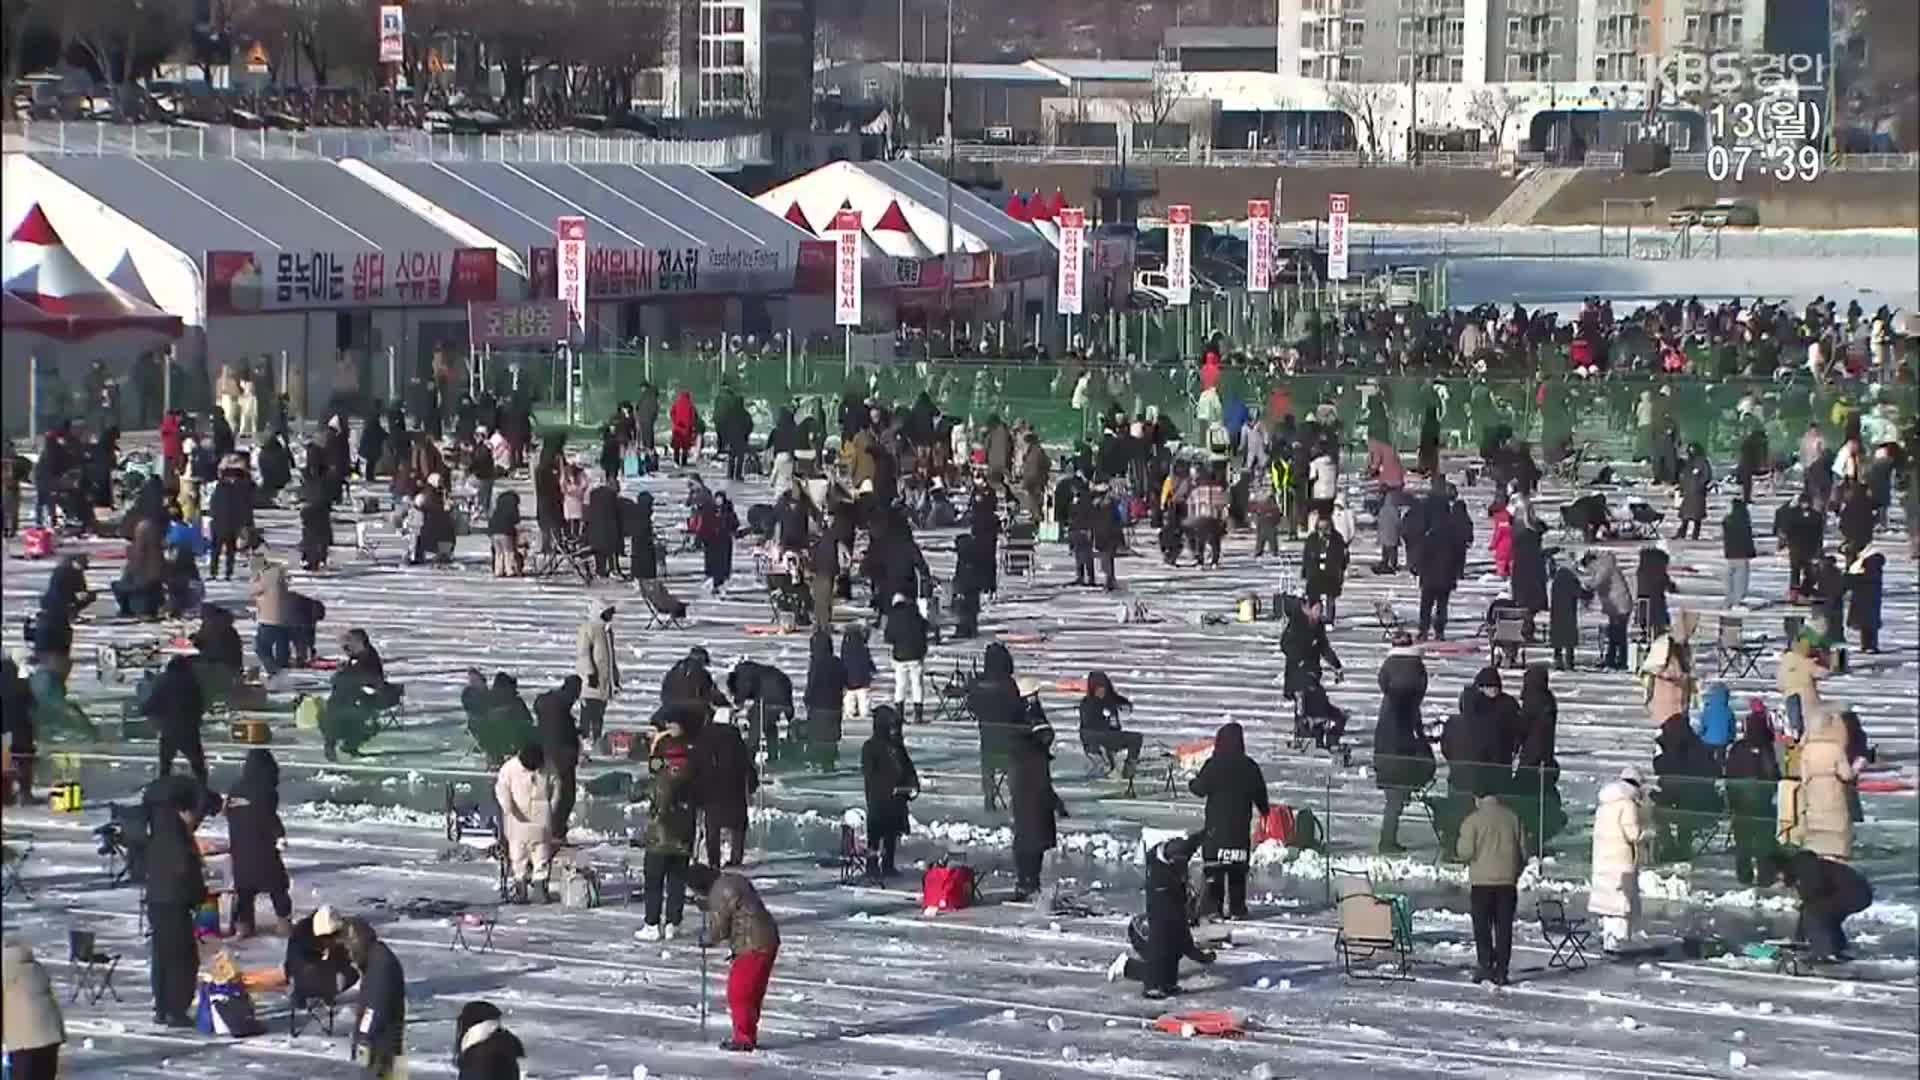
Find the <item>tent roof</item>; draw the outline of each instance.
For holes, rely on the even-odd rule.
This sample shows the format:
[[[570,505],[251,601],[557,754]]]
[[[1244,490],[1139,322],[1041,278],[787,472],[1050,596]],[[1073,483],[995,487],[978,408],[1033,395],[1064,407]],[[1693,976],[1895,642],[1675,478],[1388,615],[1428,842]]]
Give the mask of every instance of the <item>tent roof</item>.
[[[148,332],[157,339],[176,338],[181,332],[181,321],[123,289],[94,277],[69,251],[41,207],[35,204],[8,238],[5,253],[5,328],[11,331],[25,331],[62,340],[82,340],[113,331]]]
[[[616,164],[507,163],[503,162],[413,163],[369,161],[367,165],[518,252],[554,245],[555,220],[561,216],[585,216],[591,243],[663,249],[697,246],[713,249],[759,248],[781,250],[815,235],[782,216],[787,207],[766,209],[706,171],[690,166],[635,166]]]
[[[833,211],[845,205],[861,211],[864,237],[882,254],[898,257],[924,257],[947,251],[944,178],[914,161],[833,162],[767,191],[755,200],[774,212],[797,205],[809,220],[827,222]],[[1010,218],[1004,209],[957,185],[953,189],[953,250],[957,253],[993,252],[1004,256],[1045,250],[1046,242],[1026,223]]]
[[[209,250],[350,251],[372,249],[450,249],[466,245],[408,209],[380,195],[333,162],[34,155],[38,163],[151,232],[168,245],[198,261]]]

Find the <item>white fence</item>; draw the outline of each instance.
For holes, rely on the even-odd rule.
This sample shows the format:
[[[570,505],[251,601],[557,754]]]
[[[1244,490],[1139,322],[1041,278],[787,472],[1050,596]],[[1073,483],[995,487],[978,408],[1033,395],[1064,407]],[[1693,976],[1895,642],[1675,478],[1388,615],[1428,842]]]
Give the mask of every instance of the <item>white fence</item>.
[[[668,140],[562,131],[465,134],[373,129],[243,130],[226,126],[135,126],[98,122],[26,121],[7,141],[6,150],[60,155],[198,158],[242,158],[255,160],[334,159],[354,158],[374,160],[551,162],[579,164],[600,163],[647,166],[686,165],[717,171],[737,170],[743,163],[766,160],[766,137],[758,134],[711,140]]]

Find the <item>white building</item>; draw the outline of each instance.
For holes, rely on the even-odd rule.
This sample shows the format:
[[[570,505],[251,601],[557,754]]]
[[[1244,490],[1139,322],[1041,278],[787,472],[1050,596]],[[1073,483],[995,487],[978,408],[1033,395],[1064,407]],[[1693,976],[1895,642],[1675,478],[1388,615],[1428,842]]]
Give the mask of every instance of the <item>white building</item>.
[[[811,88],[815,24],[815,0],[668,0],[662,66],[642,72],[637,82],[636,104],[658,116],[676,118],[733,116],[761,120],[774,127],[811,128]]]

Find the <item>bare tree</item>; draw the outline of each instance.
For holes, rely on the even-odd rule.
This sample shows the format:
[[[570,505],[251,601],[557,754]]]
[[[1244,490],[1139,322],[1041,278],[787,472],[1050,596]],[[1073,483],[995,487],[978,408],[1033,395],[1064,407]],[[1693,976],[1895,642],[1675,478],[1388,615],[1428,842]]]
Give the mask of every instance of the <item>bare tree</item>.
[[[3,28],[5,56],[4,71],[4,85],[11,87],[19,76],[25,64],[24,49],[28,33],[37,30],[58,30],[61,20],[54,9],[59,6],[52,0],[10,0],[0,7],[0,28]]]
[[[1356,133],[1362,136],[1364,153],[1377,159],[1382,153],[1380,137],[1386,113],[1394,98],[1398,84],[1380,83],[1333,83],[1328,86],[1328,101],[1336,108],[1347,114],[1356,126]]]
[[[1144,124],[1148,129],[1147,145],[1154,148],[1159,142],[1160,128],[1183,99],[1188,95],[1191,81],[1188,75],[1165,57],[1155,62],[1149,83],[1140,93],[1123,99],[1122,107],[1135,132]]]
[[[179,43],[185,40],[193,18],[189,0],[67,0],[61,5],[74,44],[78,45],[100,78],[114,84],[121,109],[131,109],[137,99],[137,81],[152,71]]]
[[[299,50],[300,20],[291,0],[237,0],[229,13],[227,26],[229,32],[244,54],[257,46],[266,61],[269,84],[278,85],[288,62]]]
[[[1524,101],[1504,87],[1484,88],[1474,91],[1468,100],[1466,114],[1469,121],[1487,130],[1495,152],[1499,151],[1507,127],[1516,117],[1524,105]]]
[[[312,70],[316,85],[326,86],[338,81],[343,74],[350,73],[363,79],[377,70],[378,43],[377,4],[369,0],[290,0],[296,16],[300,50]]]

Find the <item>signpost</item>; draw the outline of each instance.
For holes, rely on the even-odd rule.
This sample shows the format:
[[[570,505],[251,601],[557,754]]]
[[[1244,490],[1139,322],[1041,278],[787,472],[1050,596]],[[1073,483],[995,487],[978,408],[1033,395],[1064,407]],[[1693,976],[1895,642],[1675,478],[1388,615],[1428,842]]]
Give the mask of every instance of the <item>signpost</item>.
[[[834,214],[830,227],[835,246],[835,324],[844,327],[846,351],[845,363],[847,373],[851,372],[854,329],[861,323],[863,302],[861,274],[861,217],[857,210],[843,209]]]
[[[1075,345],[1073,327],[1074,316],[1083,313],[1085,217],[1083,210],[1075,208],[1063,208],[1058,216],[1059,236],[1057,277],[1058,281],[1057,307],[1066,317],[1066,347],[1071,350]]]
[[[1349,240],[1348,236],[1350,197],[1347,193],[1330,193],[1328,197],[1329,205],[1329,236],[1327,254],[1328,276],[1331,281],[1344,281],[1349,275]]]
[[[567,418],[570,426],[574,420],[576,398],[575,387],[576,343],[584,339],[587,314],[586,280],[588,256],[586,218],[579,216],[561,216],[556,221],[556,243],[558,250],[557,290],[559,299],[567,306],[567,331],[563,338],[567,359]]]
[[[382,4],[378,10],[378,63],[401,65],[404,60],[404,7],[397,4]]]
[[[1189,310],[1192,294],[1191,242],[1192,209],[1189,204],[1175,204],[1168,207],[1167,265],[1168,305],[1180,309],[1181,347],[1183,351],[1187,346],[1191,321]]]
[[[1248,224],[1247,245],[1248,261],[1247,290],[1251,297],[1257,295],[1266,300],[1271,289],[1273,258],[1272,241],[1273,227],[1272,216],[1274,204],[1268,200],[1254,199],[1248,201]],[[1254,311],[1256,344],[1262,343],[1264,336],[1259,313],[1271,306],[1269,302],[1253,302],[1250,298],[1250,306]]]

